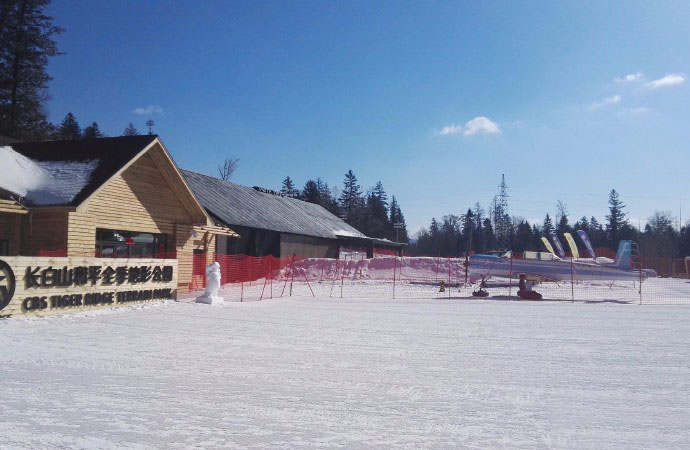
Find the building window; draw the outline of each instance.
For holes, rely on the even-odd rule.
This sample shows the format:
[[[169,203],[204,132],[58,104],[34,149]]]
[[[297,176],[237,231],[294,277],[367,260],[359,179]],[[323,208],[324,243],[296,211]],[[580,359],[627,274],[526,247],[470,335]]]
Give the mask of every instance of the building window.
[[[97,229],[96,238],[96,255],[100,257],[133,258],[162,258],[166,256],[167,248],[167,235],[138,232]]]
[[[9,256],[9,240],[3,239],[5,240],[0,240],[0,256]]]

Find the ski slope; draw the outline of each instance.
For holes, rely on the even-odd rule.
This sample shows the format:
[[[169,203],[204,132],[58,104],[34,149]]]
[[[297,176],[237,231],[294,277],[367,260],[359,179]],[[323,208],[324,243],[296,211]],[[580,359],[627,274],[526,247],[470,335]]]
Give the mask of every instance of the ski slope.
[[[3,448],[219,448],[369,448],[392,447],[454,448],[690,448],[690,307],[578,302],[516,302],[503,300],[294,298],[227,304],[223,306],[170,302],[45,319],[0,320],[0,441]]]

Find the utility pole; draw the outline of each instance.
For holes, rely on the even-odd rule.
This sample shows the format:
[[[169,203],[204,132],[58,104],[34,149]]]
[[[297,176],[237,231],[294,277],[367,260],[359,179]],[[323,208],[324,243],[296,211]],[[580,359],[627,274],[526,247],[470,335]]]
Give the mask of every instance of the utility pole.
[[[401,222],[395,222],[393,225],[396,230],[396,243],[399,243],[399,230],[402,229],[402,228],[404,224]]]

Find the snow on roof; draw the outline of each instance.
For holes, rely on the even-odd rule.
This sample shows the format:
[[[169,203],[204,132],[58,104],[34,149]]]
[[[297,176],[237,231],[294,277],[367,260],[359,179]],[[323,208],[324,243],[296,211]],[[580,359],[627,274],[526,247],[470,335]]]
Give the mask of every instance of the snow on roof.
[[[364,237],[361,232],[356,232],[345,230],[334,230],[333,232],[336,236],[351,237]]]
[[[35,161],[17,152],[10,146],[2,146],[0,150],[0,176],[0,188],[10,191],[23,198],[33,205],[59,205],[71,203],[75,196],[89,183],[93,171],[98,167],[100,160],[96,159],[85,161]]]

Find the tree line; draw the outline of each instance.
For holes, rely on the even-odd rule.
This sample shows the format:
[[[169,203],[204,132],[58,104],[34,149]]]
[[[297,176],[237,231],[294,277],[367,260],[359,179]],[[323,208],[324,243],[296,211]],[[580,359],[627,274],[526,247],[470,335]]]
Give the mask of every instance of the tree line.
[[[630,239],[638,243],[642,256],[676,258],[690,255],[690,220],[679,229],[674,226],[675,218],[668,212],[656,212],[649,217],[644,229],[638,229],[630,224],[623,204],[617,191],[614,189],[609,192],[608,211],[602,224],[593,215],[588,219],[585,215],[571,224],[565,204],[559,200],[556,206],[557,212],[553,218],[547,213],[541,225],[531,224],[523,218],[514,216],[502,218],[508,222],[505,236],[497,236],[496,228],[495,200],[487,215],[478,202],[460,216],[451,214],[443,216],[440,221],[433,217],[428,228],[423,228],[417,235],[416,242],[410,248],[411,253],[417,255],[450,257],[464,255],[468,252],[481,253],[496,250],[510,250],[520,253],[526,251],[546,251],[541,238],[548,237],[552,231],[563,241],[563,234],[567,232],[574,236],[580,254],[587,254],[583,244],[575,235],[577,230],[584,230],[589,237],[593,247],[602,247],[616,250],[620,240]]]
[[[390,202],[381,180],[364,193],[352,169],[345,173],[342,189],[339,193],[336,187],[331,188],[322,178],[310,179],[306,182],[301,190],[296,187],[293,179],[288,176],[282,181],[280,194],[320,205],[327,210],[343,219],[347,223],[367,236],[377,238],[386,239],[396,242],[408,243],[409,238],[404,216],[400,206],[395,196],[391,196]]]
[[[70,140],[96,138],[105,136],[95,121],[82,130],[74,115],[70,111],[60,123],[49,123],[45,109],[45,103],[50,97],[48,93],[48,83],[53,79],[46,70],[49,58],[63,54],[58,49],[54,37],[64,32],[64,28],[53,25],[53,18],[45,13],[51,0],[1,0],[0,5],[0,135],[22,140],[42,140],[53,139]],[[121,135],[137,135],[141,134],[131,121]],[[146,123],[148,134],[152,134],[153,121],[149,119]]]
[[[107,135],[101,131],[98,125],[95,121],[85,128],[83,130],[74,115],[70,111],[59,124],[50,124],[45,139],[64,140],[74,140],[107,137]],[[127,126],[122,132],[121,136],[134,136],[142,134],[131,121]],[[144,123],[148,128],[147,135],[152,135],[155,124],[153,120],[149,119]]]

